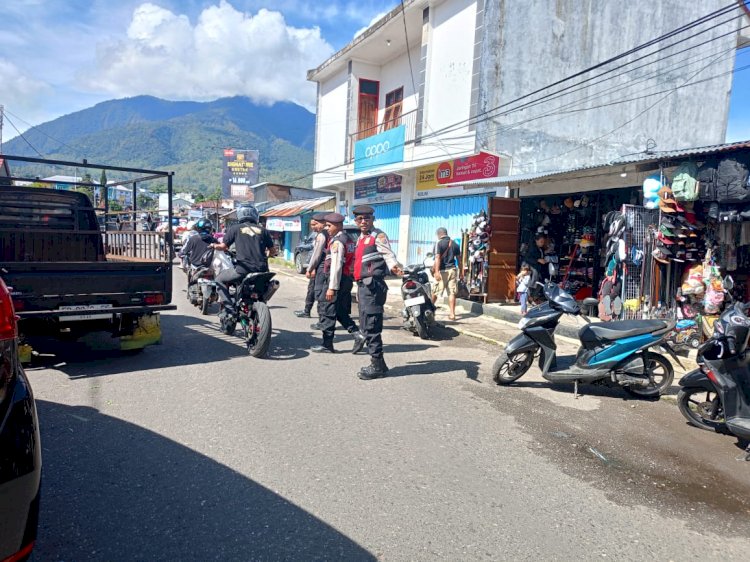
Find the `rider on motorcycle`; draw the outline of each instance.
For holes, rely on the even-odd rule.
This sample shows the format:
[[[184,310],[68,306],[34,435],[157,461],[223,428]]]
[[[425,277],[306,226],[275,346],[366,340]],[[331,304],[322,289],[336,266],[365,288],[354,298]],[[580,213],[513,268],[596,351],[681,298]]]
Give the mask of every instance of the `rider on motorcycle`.
[[[191,236],[187,241],[180,252],[180,257],[186,257],[189,264],[195,267],[205,266],[208,264],[202,263],[204,256],[210,245],[218,242],[216,238],[212,235],[213,229],[212,223],[206,219],[199,219],[193,226],[198,235]]]
[[[256,208],[250,204],[245,204],[237,208],[236,212],[239,223],[229,227],[221,242],[210,244],[213,248],[226,251],[234,243],[236,252],[236,264],[232,267],[224,270],[217,276],[216,281],[221,294],[224,311],[229,314],[234,314],[238,311],[233,310],[231,298],[228,286],[240,282],[248,273],[268,272],[268,257],[276,256],[276,249],[270,236],[264,227],[259,224],[259,214]]]

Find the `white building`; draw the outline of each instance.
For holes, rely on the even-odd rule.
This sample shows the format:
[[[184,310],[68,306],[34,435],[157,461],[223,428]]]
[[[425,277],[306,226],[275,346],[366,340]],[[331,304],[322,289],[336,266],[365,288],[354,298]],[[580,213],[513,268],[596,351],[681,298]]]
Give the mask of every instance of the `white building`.
[[[418,262],[433,243],[437,226],[445,226],[456,239],[475,213],[488,206],[487,193],[506,196],[504,177],[514,174],[541,173],[603,163],[623,154],[645,150],[648,141],[666,150],[724,142],[733,60],[740,24],[741,11],[702,24],[670,49],[663,40],[655,69],[632,64],[640,70],[623,69],[611,83],[593,82],[572,90],[576,95],[549,100],[518,112],[497,112],[498,107],[518,107],[516,99],[676,29],[727,4],[719,0],[704,0],[699,10],[686,10],[681,0],[634,0],[625,7],[620,0],[604,0],[594,3],[566,0],[406,0],[307,75],[318,86],[314,188],[338,191],[338,209],[346,215],[356,204],[369,203],[376,208],[377,225],[389,234],[402,262]],[[632,63],[642,53],[635,53],[621,62]],[[633,187],[633,177],[618,187]],[[537,100],[548,92],[543,92],[525,101]]]

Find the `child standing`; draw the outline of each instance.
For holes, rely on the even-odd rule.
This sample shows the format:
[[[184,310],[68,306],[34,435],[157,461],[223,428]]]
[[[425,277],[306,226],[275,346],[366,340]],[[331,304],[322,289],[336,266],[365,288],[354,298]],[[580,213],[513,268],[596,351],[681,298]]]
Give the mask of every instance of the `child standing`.
[[[522,265],[516,280],[516,288],[517,294],[521,307],[521,315],[525,317],[527,310],[528,292],[531,279],[530,265],[524,262]]]

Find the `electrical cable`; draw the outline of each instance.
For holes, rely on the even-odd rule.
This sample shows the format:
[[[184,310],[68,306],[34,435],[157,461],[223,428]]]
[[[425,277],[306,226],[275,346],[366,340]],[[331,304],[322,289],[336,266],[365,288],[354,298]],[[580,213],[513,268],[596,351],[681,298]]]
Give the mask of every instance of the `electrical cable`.
[[[6,119],[16,131],[18,134],[28,145],[41,159],[45,157],[37,150],[35,146],[31,144],[31,143],[18,128],[10,118],[7,114],[9,114],[6,109]]]

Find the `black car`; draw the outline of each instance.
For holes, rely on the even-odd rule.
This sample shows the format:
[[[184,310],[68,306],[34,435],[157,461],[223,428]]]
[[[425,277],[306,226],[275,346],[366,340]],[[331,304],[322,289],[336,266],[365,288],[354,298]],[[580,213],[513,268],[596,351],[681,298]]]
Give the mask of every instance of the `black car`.
[[[311,254],[316,233],[311,231],[305,238],[301,239],[295,248],[294,253],[294,260],[295,268],[298,273],[303,274],[306,272],[306,267]],[[359,235],[360,229],[355,225],[344,225],[344,231],[356,239]]]
[[[31,554],[37,534],[41,476],[41,451],[39,429],[36,408],[31,388],[20,363],[18,344],[17,322],[10,293],[4,282],[0,278],[0,560],[18,561],[27,559]]]

